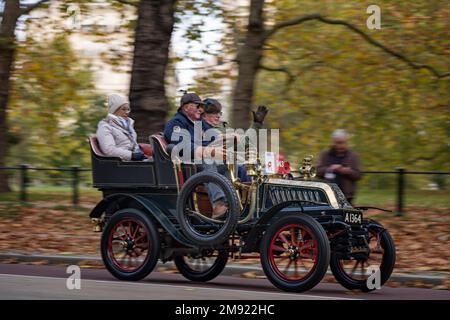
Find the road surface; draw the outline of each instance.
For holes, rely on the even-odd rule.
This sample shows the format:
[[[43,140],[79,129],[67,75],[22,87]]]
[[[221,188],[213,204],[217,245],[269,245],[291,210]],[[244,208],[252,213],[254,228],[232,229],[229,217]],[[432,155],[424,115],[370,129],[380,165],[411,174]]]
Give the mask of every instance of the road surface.
[[[355,300],[373,300],[382,299],[386,300],[405,299],[437,299],[450,300],[450,291],[413,288],[394,288],[384,287],[380,290],[369,293],[351,292],[337,284],[329,283],[321,283],[310,291],[298,294],[284,292],[277,289],[267,279],[248,279],[235,276],[220,276],[207,283],[194,283],[187,280],[178,274],[154,272],[145,279],[138,282],[126,282],[117,280],[104,269],[81,269],[81,289],[69,290],[66,285],[69,274],[65,272],[67,267],[40,265],[0,264],[0,299],[102,299],[139,300],[143,299],[174,300],[213,300],[217,299],[224,300],[328,300],[332,299]]]

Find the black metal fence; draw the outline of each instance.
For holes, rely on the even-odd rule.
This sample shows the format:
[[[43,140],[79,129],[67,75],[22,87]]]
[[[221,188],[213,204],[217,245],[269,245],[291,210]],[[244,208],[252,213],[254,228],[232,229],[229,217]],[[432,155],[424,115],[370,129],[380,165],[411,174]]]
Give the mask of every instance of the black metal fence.
[[[404,168],[399,167],[392,171],[363,171],[363,174],[393,174],[397,176],[396,183],[396,215],[403,215],[404,211],[405,197],[405,185],[406,187],[405,179],[405,175],[449,175],[450,171],[410,171]]]
[[[30,180],[29,173],[32,171],[46,171],[65,172],[70,173],[70,184],[72,196],[72,203],[75,207],[79,205],[80,192],[79,188],[80,184],[80,172],[90,172],[92,169],[81,168],[78,166],[73,166],[65,168],[39,168],[30,166],[26,164],[22,164],[14,167],[0,167],[0,170],[4,170],[17,171],[19,172],[19,201],[24,202],[28,202],[28,192],[27,190],[30,184]]]
[[[66,172],[70,173],[70,183],[72,198],[72,204],[75,206],[79,205],[80,191],[79,187],[80,185],[80,172],[90,172],[91,169],[82,168],[78,166],[73,166],[65,168],[40,168],[34,167],[24,164],[13,167],[0,167],[0,170],[4,170],[19,171],[19,201],[24,202],[28,202],[28,192],[27,190],[30,183],[29,173],[32,171],[47,171]],[[404,212],[405,194],[405,175],[449,175],[450,171],[409,171],[404,168],[396,168],[396,170],[390,171],[363,171],[364,174],[392,174],[397,176],[396,183],[396,214],[401,216]]]

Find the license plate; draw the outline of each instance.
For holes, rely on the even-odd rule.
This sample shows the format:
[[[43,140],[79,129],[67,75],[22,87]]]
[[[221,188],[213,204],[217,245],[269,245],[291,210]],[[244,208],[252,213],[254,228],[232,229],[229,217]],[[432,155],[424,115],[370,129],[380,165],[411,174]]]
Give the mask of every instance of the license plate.
[[[358,224],[358,225],[362,224],[362,218],[363,220],[362,213],[360,212],[345,212],[344,215],[344,222],[351,224]]]

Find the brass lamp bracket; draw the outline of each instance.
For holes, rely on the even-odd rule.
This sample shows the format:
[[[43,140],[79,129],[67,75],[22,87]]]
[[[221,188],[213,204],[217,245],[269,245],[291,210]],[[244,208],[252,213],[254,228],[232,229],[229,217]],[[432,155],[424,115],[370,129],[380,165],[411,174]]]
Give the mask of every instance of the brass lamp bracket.
[[[316,176],[316,169],[312,164],[312,162],[313,156],[311,155],[304,157],[302,165],[300,168],[300,172],[303,176],[304,181],[305,180],[309,180],[312,178]]]

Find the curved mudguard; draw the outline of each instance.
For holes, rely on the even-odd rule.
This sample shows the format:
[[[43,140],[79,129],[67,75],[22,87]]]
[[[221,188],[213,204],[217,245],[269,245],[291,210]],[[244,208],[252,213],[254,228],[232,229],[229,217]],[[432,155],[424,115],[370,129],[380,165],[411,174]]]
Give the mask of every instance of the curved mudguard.
[[[178,225],[172,223],[169,218],[172,214],[166,210],[161,209],[154,201],[143,196],[134,194],[116,193],[108,196],[101,200],[93,209],[89,215],[92,218],[99,218],[108,207],[111,204],[120,199],[131,199],[136,202],[142,205],[147,213],[156,219],[156,220],[175,240],[184,245],[190,247],[195,247],[195,245],[185,238],[180,229]]]
[[[298,206],[299,211],[303,214],[313,213],[303,206],[303,204],[308,203],[320,205],[326,204],[318,202],[305,200],[293,200],[281,203],[272,207],[268,210],[264,212],[256,222],[254,226],[251,230],[247,238],[247,245],[243,252],[251,252],[258,250],[257,245],[267,227],[268,224],[272,223],[271,220],[285,209],[292,206]],[[341,215],[343,211],[354,210],[356,209],[341,209],[323,208],[324,211],[332,212],[336,212],[336,215],[331,214],[332,219],[328,221],[319,221],[322,219],[318,219],[318,222],[324,227],[328,224],[341,224],[343,227],[351,229],[350,225],[335,218],[340,215]],[[376,227],[381,228],[383,227],[374,221],[370,220],[367,224]]]
[[[247,238],[248,239],[246,247],[242,252],[249,252],[258,251],[257,245],[263,233],[266,229],[271,219],[284,209],[291,206],[295,205],[299,207],[301,213],[306,213],[302,204],[307,203],[311,203],[321,205],[325,204],[317,202],[305,200],[291,200],[279,204],[272,207],[261,215],[259,219],[256,221],[254,226],[251,230]]]

